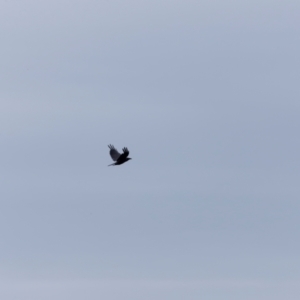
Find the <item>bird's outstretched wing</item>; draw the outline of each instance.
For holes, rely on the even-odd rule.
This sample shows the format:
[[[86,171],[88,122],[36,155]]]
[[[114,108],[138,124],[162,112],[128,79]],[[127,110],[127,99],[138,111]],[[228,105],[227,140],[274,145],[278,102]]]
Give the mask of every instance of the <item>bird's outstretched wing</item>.
[[[129,152],[127,148],[125,147],[121,150],[123,150],[123,152],[118,159],[118,162],[120,160],[121,161],[125,159],[129,154]]]
[[[119,160],[118,159],[121,155],[115,148],[114,146],[110,144],[110,145],[107,146],[110,148],[110,154],[111,158],[115,161]]]
[[[126,158],[129,154],[129,149],[128,151],[127,147],[125,147],[122,149],[123,151],[122,155],[121,153],[122,157]]]

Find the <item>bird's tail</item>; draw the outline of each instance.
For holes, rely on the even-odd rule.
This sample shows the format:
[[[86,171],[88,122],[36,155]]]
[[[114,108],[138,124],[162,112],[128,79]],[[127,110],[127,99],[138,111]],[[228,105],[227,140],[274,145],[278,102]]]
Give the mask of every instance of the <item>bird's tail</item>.
[[[115,163],[108,165],[109,166],[115,165]]]

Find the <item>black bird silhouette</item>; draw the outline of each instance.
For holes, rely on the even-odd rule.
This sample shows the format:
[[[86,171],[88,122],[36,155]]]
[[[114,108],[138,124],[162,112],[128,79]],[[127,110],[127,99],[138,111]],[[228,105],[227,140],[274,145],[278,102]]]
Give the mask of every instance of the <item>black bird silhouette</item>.
[[[128,157],[129,153],[129,151],[126,146],[122,149],[123,151],[123,153],[121,154],[116,150],[114,146],[110,144],[110,145],[107,146],[110,148],[110,155],[113,160],[117,162],[114,163],[109,165],[109,166],[114,165],[120,165],[131,159],[131,158]]]

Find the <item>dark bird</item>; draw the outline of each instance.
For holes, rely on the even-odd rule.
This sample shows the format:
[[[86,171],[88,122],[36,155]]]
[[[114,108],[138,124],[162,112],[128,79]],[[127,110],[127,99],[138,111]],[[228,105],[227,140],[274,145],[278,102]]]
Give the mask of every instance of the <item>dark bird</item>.
[[[126,146],[122,149],[123,151],[123,153],[121,154],[116,150],[114,146],[110,144],[110,145],[107,146],[110,148],[110,155],[112,159],[112,160],[117,161],[114,163],[109,165],[109,166],[114,165],[120,165],[131,159],[131,158],[128,157],[129,153],[129,151]]]

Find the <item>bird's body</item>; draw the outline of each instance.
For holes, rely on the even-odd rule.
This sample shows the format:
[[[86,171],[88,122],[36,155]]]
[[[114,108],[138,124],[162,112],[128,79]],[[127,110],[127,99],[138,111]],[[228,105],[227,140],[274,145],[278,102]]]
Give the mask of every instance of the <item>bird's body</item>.
[[[116,162],[108,166],[115,165],[120,165],[126,162],[132,158],[129,158],[128,156],[129,154],[129,150],[125,147],[121,150],[123,150],[123,153],[121,154],[116,150],[114,146],[110,144],[110,145],[107,146],[110,148],[110,154],[111,158]]]

